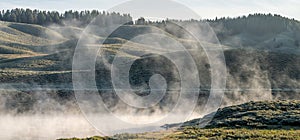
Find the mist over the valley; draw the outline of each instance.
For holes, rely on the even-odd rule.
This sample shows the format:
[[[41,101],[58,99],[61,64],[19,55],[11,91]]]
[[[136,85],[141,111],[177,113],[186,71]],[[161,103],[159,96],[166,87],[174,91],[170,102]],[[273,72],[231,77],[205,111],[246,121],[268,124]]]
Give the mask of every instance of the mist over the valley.
[[[111,14],[110,16],[103,14],[99,20],[93,23],[101,28],[89,25],[90,29],[83,29],[87,25],[76,19],[63,19],[61,23],[47,23],[39,25],[0,21],[0,123],[1,137],[10,138],[16,134],[20,135],[16,139],[48,138],[71,137],[77,136],[82,137],[97,135],[98,133],[85,118],[76,102],[72,81],[72,73],[83,72],[72,69],[73,59],[75,48],[83,33],[90,38],[84,39],[86,47],[92,51],[101,48],[97,55],[95,66],[95,79],[97,90],[89,89],[81,89],[90,92],[98,92],[108,110],[126,122],[136,121],[141,124],[146,123],[150,120],[159,120],[169,113],[176,104],[180,94],[181,79],[178,68],[174,62],[190,63],[180,58],[184,52],[180,50],[162,48],[172,41],[181,43],[192,57],[197,67],[197,72],[191,74],[184,79],[192,79],[197,75],[200,80],[199,93],[195,110],[187,120],[202,117],[204,113],[206,102],[210,95],[212,82],[210,61],[205,50],[216,48],[218,42],[203,42],[215,37],[209,34],[201,36],[200,43],[196,41],[194,37],[179,25],[194,28],[200,27],[207,23],[215,33],[224,52],[226,71],[226,80],[226,87],[221,107],[239,104],[251,101],[272,100],[300,100],[300,48],[299,44],[300,38],[300,22],[282,17],[278,15],[271,15],[257,14],[235,18],[195,21],[197,20],[184,21],[170,20],[151,22],[140,19],[134,23],[128,15]],[[134,60],[130,68],[128,81],[135,94],[142,96],[150,95],[151,88],[151,76],[158,73],[165,79],[166,85],[165,95],[158,104],[146,109],[132,107],[118,97],[112,82],[111,67],[116,57],[124,58],[129,61]],[[96,105],[97,99],[88,99],[85,107],[89,108],[90,114],[99,113]],[[149,33],[162,34],[172,39],[166,40],[157,38],[153,40],[138,37]],[[124,23],[125,20],[128,24],[118,27],[108,38],[103,38],[109,31],[104,30],[108,25]],[[127,129],[134,129],[120,126],[112,132],[119,133]],[[178,116],[190,111],[183,108],[181,113],[171,115]],[[188,96],[183,98],[188,102],[194,99]],[[166,56],[162,56],[167,54],[175,60],[169,60]],[[173,120],[164,123],[176,123],[175,116]],[[161,44],[155,44],[158,39]]]

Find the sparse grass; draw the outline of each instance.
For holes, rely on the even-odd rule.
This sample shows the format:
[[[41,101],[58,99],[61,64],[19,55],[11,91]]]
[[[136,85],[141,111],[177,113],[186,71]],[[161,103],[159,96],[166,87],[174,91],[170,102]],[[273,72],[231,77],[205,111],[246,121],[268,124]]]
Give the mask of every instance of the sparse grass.
[[[60,34],[56,32],[41,26],[28,24],[16,23],[0,22],[0,41],[2,45],[2,43],[9,44],[8,46],[13,47],[13,44],[28,45],[34,46],[38,46],[54,44],[63,40],[64,40]]]
[[[169,139],[204,139],[202,140],[211,139],[215,139],[219,140],[224,139],[282,139],[293,140],[300,139],[300,130],[274,130],[254,129],[227,129],[223,128],[209,129],[204,129],[188,127],[180,131],[175,132],[172,134],[168,136],[161,138],[166,140]]]
[[[130,139],[131,140],[147,140],[154,139],[169,140],[184,139],[182,140],[188,139],[193,140],[191,139],[210,140],[235,139],[255,139],[259,140],[270,139],[270,140],[277,139],[295,140],[300,139],[300,130],[277,130],[255,129],[229,129],[223,128],[205,129],[189,127],[184,128],[183,130],[169,131],[150,132],[135,134],[131,134],[127,133],[115,135],[111,137],[111,139],[126,140]],[[86,138],[80,139],[76,138],[66,139],[59,139],[62,140],[94,140],[110,139],[107,137],[104,138],[100,137],[97,139],[99,137],[92,137],[90,138]]]
[[[117,134],[113,136],[110,137],[120,140],[126,140],[130,139],[137,140],[144,140],[149,139],[147,140],[153,139],[151,140],[156,139],[160,139],[164,137],[166,137],[174,133],[174,130],[170,130],[172,129],[164,131],[151,132],[139,133],[135,134],[125,133],[121,134]]]
[[[32,36],[27,34],[21,33],[20,33],[17,35],[11,34],[1,31],[0,32],[0,40],[1,42],[12,43],[16,43],[26,45],[44,45],[51,44],[52,42],[52,41],[45,39],[37,37]]]
[[[18,58],[26,58],[35,56],[37,55],[25,54],[1,54],[0,57],[0,61],[3,60],[13,59]]]
[[[48,28],[37,25],[21,23],[11,23],[7,25],[9,26],[8,27],[12,28],[27,34],[42,38],[53,40],[63,40],[64,38],[58,33]]]
[[[0,53],[3,54],[34,54],[34,53],[30,51],[17,48],[10,47],[8,46],[0,45]]]
[[[66,139],[68,138],[58,139],[59,140],[116,140],[108,137],[107,137],[93,136],[95,137],[85,138],[74,138]]]
[[[0,83],[23,83],[21,82],[30,83],[32,82],[37,83],[51,83],[60,84],[64,82],[71,82],[71,71],[32,71],[28,70],[12,69],[7,69],[1,70],[0,68]]]

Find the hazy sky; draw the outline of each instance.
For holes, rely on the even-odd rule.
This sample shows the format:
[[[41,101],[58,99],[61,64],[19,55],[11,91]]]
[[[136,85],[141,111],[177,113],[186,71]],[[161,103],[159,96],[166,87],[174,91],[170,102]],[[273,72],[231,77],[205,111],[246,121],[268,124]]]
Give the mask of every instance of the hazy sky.
[[[203,18],[228,17],[226,16],[234,17],[242,15],[247,15],[251,13],[266,13],[279,14],[290,18],[294,18],[300,20],[300,0],[173,0],[180,3],[181,3],[193,10],[197,13]],[[0,0],[0,9],[6,9],[17,8],[17,7],[47,10],[56,10],[61,12],[67,10],[79,10],[94,9],[105,10],[128,0]]]

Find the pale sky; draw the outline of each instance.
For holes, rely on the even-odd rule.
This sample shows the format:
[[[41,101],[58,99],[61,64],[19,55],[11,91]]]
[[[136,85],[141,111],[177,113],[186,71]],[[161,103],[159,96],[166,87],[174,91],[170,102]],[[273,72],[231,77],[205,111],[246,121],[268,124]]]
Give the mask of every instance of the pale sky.
[[[216,17],[233,17],[251,14],[256,13],[268,13],[277,14],[291,18],[296,18],[294,19],[300,20],[300,0],[174,0],[174,1],[184,5],[191,9],[203,18],[208,19],[206,18],[212,19]],[[46,10],[53,10],[62,12],[66,10],[88,10],[93,9],[102,10],[106,10],[125,2],[129,0],[0,0],[0,9],[25,8],[37,9]],[[131,16],[137,16],[136,14]]]

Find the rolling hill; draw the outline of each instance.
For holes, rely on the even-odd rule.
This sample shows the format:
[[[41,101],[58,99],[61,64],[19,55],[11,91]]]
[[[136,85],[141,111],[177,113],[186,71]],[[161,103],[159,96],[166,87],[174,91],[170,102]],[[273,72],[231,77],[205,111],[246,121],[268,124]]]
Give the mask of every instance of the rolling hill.
[[[224,50],[227,69],[227,87],[224,98],[223,106],[242,103],[253,100],[290,99],[300,99],[299,93],[300,81],[300,63],[299,30],[300,26],[298,21],[285,18],[279,16],[251,15],[247,17],[230,19],[221,19],[214,21],[208,21],[216,33]],[[27,90],[30,90],[31,85],[38,86],[47,86],[60,88],[60,85],[68,85],[69,91],[72,95],[72,61],[74,50],[83,28],[71,26],[42,26],[22,23],[0,22],[0,84],[24,85],[28,85]],[[134,58],[138,60],[133,64],[131,72],[130,81],[134,88],[148,83],[150,76],[156,72],[159,72],[166,76],[169,84],[176,84],[179,78],[176,72],[176,67],[171,63],[157,55],[151,55],[144,58],[135,56],[140,53],[149,54],[168,51],[163,49],[148,49],[147,44],[142,44],[131,39],[142,34],[153,32],[159,33],[166,31],[168,36],[182,43],[188,50],[194,58],[199,71],[202,91],[199,104],[204,104],[202,100],[207,99],[211,82],[209,62],[205,53],[202,49],[195,49],[193,46],[197,46],[201,48],[201,45],[192,40],[185,39],[182,34],[182,29],[171,31],[169,26],[161,24],[155,24],[151,25],[126,25],[122,26],[113,32],[108,39],[104,39],[103,52],[99,54],[99,58],[96,65],[96,77],[101,77],[97,84],[100,89],[111,89],[112,85],[110,77],[110,69],[103,66],[104,62],[100,58],[101,55],[111,63],[115,54],[121,54],[122,57]],[[89,35],[99,41],[103,41],[104,37],[97,33]],[[89,44],[92,46],[100,47],[100,44]],[[114,97],[114,94],[108,94],[108,98]],[[149,62],[154,63],[159,65],[149,65]],[[150,87],[146,86],[141,88],[147,89]],[[213,47],[215,44],[207,44]],[[174,51],[173,54],[181,53]],[[279,24],[274,24],[275,20]],[[272,30],[274,26],[277,30]],[[257,30],[264,29],[263,32]],[[185,24],[189,24],[188,20]],[[267,24],[259,24],[263,22]]]
[[[286,139],[299,138],[299,101],[293,100],[300,100],[300,21],[289,19],[276,15],[268,15],[256,14],[243,17],[213,20],[208,22],[216,34],[224,51],[227,73],[223,75],[227,77],[225,93],[221,107],[209,124],[206,129],[194,128],[200,118],[183,123],[183,128],[174,131],[152,132],[137,134],[122,134],[113,136],[120,139],[137,138],[158,138],[167,139],[226,138],[230,139],[271,138]],[[148,23],[144,25],[124,25],[115,30],[108,38],[104,38],[103,33],[107,30],[95,30],[87,35],[94,43],[83,46],[89,48],[102,48],[97,55],[95,70],[96,82],[99,92],[108,108],[115,112],[122,114],[133,112],[137,114],[150,115],[157,113],[168,113],[176,102],[179,96],[180,77],[177,66],[171,61],[156,53],[169,53],[177,57],[184,52],[153,47],[151,43],[165,40],[158,38],[151,38],[145,42],[133,38],[149,33],[162,33],[183,45],[194,59],[197,67],[201,84],[198,102],[198,106],[195,110],[195,114],[202,115],[202,111],[209,96],[212,81],[210,62],[202,47],[215,48],[217,44],[205,42],[199,43],[195,40],[188,38],[189,34],[182,28],[174,27],[171,21],[159,23]],[[0,21],[0,116],[9,114],[13,116],[38,114],[79,113],[74,94],[72,82],[72,73],[78,72],[72,70],[72,65],[75,48],[82,34],[86,30],[82,27],[67,25],[54,25],[44,26],[21,23]],[[149,82],[152,75],[159,73],[165,78],[168,85],[165,96],[158,104],[149,109],[137,109],[123,103],[113,91],[110,66],[116,56],[131,60],[136,58],[129,72],[129,81],[133,89],[137,89],[136,94],[142,96],[149,95]],[[183,24],[200,23],[204,21],[178,21]],[[94,139],[109,139],[100,137],[94,137]],[[248,101],[261,101],[265,102],[250,102]],[[141,57],[137,54],[146,54]]]

